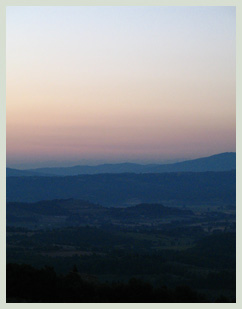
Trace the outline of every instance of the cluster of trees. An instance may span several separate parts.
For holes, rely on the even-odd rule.
[[[57,275],[53,268],[47,266],[39,270],[28,265],[7,264],[7,302],[47,302],[51,303],[56,302],[79,303],[140,303],[191,303],[210,302],[205,296],[199,294],[188,287],[184,286],[177,287],[174,289],[170,289],[165,286],[158,288],[153,287],[152,285],[135,278],[131,278],[128,283],[119,283],[101,284],[94,281],[83,280],[76,267],[74,266],[72,271],[65,275]],[[217,302],[232,302],[224,296],[216,299]]]

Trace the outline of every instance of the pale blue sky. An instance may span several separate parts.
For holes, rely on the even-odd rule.
[[[184,158],[193,158],[228,151],[235,151],[235,47],[235,7],[25,7],[8,7],[7,12],[7,162],[8,166],[23,167],[45,165],[48,160],[57,165],[64,161],[72,163],[81,162],[89,163],[130,161],[137,162],[159,162]]]

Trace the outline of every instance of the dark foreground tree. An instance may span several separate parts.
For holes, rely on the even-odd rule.
[[[119,283],[105,284],[84,280],[78,272],[76,267],[65,276],[58,276],[55,272],[53,268],[47,266],[40,270],[34,268],[28,265],[7,264],[7,302],[41,302],[60,303],[64,302],[75,303],[107,303],[111,302],[122,303],[191,303],[210,302],[205,297],[185,286],[178,287],[174,290],[165,287],[159,288],[155,288],[150,284],[135,278],[130,279],[127,284]],[[231,302],[222,295],[216,302]]]

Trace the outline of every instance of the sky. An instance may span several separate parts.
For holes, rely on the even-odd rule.
[[[32,7],[7,7],[7,76],[7,167],[28,168],[46,166],[65,166],[79,164],[92,164],[121,162],[158,163],[170,162],[207,156],[218,153],[236,151],[236,46],[235,7],[108,7],[103,6],[97,7]]]

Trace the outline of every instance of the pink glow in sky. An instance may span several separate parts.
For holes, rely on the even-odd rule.
[[[235,8],[231,7],[23,7],[7,7],[7,165],[27,167],[46,165],[50,161],[60,165],[64,162],[83,162],[87,163],[132,161],[137,162],[160,162],[174,159],[199,157],[227,151],[235,151],[236,124],[235,119],[236,104],[235,99]]]

